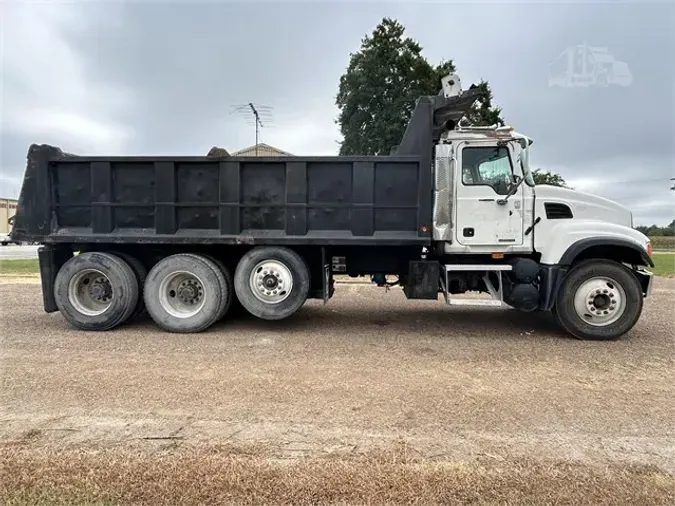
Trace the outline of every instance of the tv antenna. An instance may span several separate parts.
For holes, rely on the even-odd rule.
[[[255,156],[258,156],[258,149],[260,134],[260,128],[267,127],[271,127],[271,123],[273,118],[272,107],[266,105],[256,104],[252,102],[247,103],[234,106],[231,114],[236,113],[243,115],[247,118],[247,124],[255,127]]]

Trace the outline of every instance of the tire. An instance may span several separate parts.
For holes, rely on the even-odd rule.
[[[236,267],[234,283],[236,294],[241,305],[250,313],[259,318],[267,320],[278,320],[286,318],[295,313],[305,302],[309,293],[310,281],[309,271],[305,262],[299,255],[290,249],[278,247],[259,247],[251,250],[243,256]],[[252,281],[254,271],[259,271],[258,281],[270,283],[267,290],[260,289],[255,291]],[[269,268],[271,272],[266,274]]]
[[[212,267],[215,271],[218,277],[221,291],[221,307],[219,311],[219,315],[216,321],[223,319],[230,309],[234,298],[235,298],[233,282],[231,274],[223,262],[212,256],[204,254],[194,255],[193,256],[204,258],[213,264]]]
[[[641,286],[635,275],[620,263],[607,260],[591,260],[580,263],[569,272],[561,286],[556,299],[554,314],[564,329],[577,338],[592,340],[614,340],[626,333],[636,324],[641,314],[644,300]]]
[[[130,317],[137,305],[139,294],[138,282],[131,267],[119,257],[107,253],[97,252],[88,252],[74,256],[63,265],[57,274],[54,287],[54,294],[57,307],[68,323],[77,329],[93,331],[109,330],[123,323]]]
[[[221,280],[217,266],[201,256],[190,254],[175,254],[161,260],[149,271],[145,284],[144,297],[146,309],[155,323],[165,331],[179,333],[193,333],[200,332],[208,328],[218,319],[223,303],[222,299]]]
[[[120,258],[130,266],[136,277],[139,289],[138,301],[135,309],[130,318],[130,320],[138,320],[146,313],[144,300],[143,297],[143,293],[146,277],[147,279],[147,269],[142,262],[135,257],[126,253],[115,251],[109,253]]]

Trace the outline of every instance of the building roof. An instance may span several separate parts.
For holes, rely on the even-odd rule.
[[[257,146],[255,145],[250,146],[235,152],[230,153],[231,156],[294,156],[290,153],[282,150],[273,146],[263,143],[258,143]],[[257,149],[257,155],[256,152],[256,147]]]

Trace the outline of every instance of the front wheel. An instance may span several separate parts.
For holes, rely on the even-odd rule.
[[[630,330],[637,322],[643,309],[643,296],[642,289],[635,275],[628,269],[617,262],[605,260],[592,260],[580,264],[572,269],[566,277],[557,296],[554,313],[562,326],[575,337],[593,340],[610,340],[618,338]]]

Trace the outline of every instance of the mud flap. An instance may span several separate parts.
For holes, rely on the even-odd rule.
[[[408,279],[403,288],[406,298],[412,299],[438,300],[440,273],[440,263],[436,261],[419,260],[421,261],[409,261]]]
[[[322,246],[321,251],[322,279],[322,297],[325,305],[331,297],[333,293],[333,281],[332,276],[331,263],[327,261],[326,249]]]
[[[54,285],[56,276],[60,269],[73,255],[72,250],[49,246],[39,247],[38,256],[43,298],[43,304],[45,312],[50,313],[59,311],[55,301],[54,290]]]
[[[648,297],[651,295],[653,288],[653,282],[654,278],[653,273],[644,269],[633,270],[642,287],[644,297]]]

